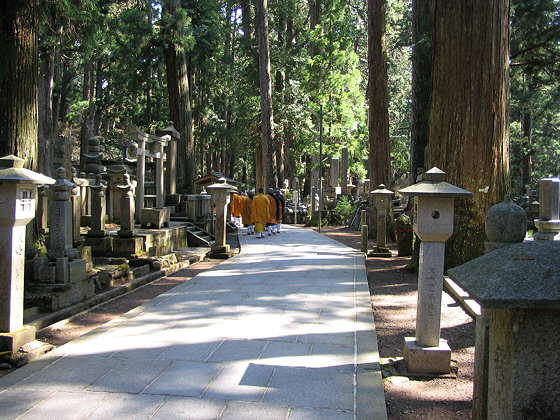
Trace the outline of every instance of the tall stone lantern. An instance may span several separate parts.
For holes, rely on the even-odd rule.
[[[468,191],[452,185],[446,182],[446,173],[435,167],[422,175],[422,182],[399,190],[402,195],[415,196],[413,228],[422,241],[420,246],[416,332],[415,337],[405,337],[404,356],[408,369],[413,372],[444,373],[450,373],[450,365],[451,351],[446,340],[440,338],[441,307],[443,283],[445,243],[453,233],[454,207],[454,199],[461,197],[472,197],[472,193]]]
[[[38,185],[47,184],[54,184],[55,180],[27,169],[23,168],[24,161],[13,155],[0,158],[0,260],[2,267],[0,271],[0,351],[7,351],[16,352],[23,344],[35,340],[35,330],[23,328],[23,301],[26,225],[35,217],[37,190]]]
[[[226,178],[222,177],[215,183],[206,188],[210,192],[212,205],[216,207],[215,243],[212,247],[211,253],[213,257],[222,258],[228,258],[231,256],[230,247],[226,242],[226,223],[227,207],[230,201],[230,192],[236,188],[226,182]]]

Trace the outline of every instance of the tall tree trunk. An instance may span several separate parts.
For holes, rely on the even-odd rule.
[[[192,124],[192,114],[186,53],[182,45],[171,43],[165,47],[164,52],[167,74],[167,81],[169,97],[170,117],[180,135],[177,146],[177,193],[194,193],[194,181],[196,173],[196,165],[194,153],[194,146]],[[180,7],[180,0],[168,0],[165,4],[167,12],[177,20],[176,28],[180,32],[185,24],[176,12]]]
[[[99,135],[103,114],[103,108],[104,107],[100,106],[103,98],[103,59],[98,59],[96,64],[95,79],[95,107],[93,129],[94,135]]]
[[[410,184],[415,183],[419,168],[430,169],[424,167],[424,153],[429,140],[430,102],[431,60],[432,5],[433,0],[412,0],[413,20],[413,45],[412,68],[412,111],[411,134],[410,175]]]
[[[53,96],[56,70],[56,52],[57,46],[51,46],[48,50],[41,53],[40,58],[38,84],[38,147],[43,152],[38,155],[39,160],[38,167],[39,172],[51,176],[51,171],[52,160],[51,151],[52,143],[56,138],[56,120],[54,120],[54,94]]]
[[[262,136],[261,173],[257,173],[257,186],[265,188],[273,187],[276,176],[276,161],[274,158],[275,149],[274,144],[274,125],[272,101],[272,92],[271,73],[268,28],[268,23],[267,0],[257,0],[256,14],[259,49],[259,72],[260,92],[261,114],[261,130]]]
[[[84,64],[84,71],[82,93],[82,97],[83,101],[87,101],[88,105],[83,114],[79,140],[80,142],[80,167],[82,171],[85,170],[85,162],[82,157],[87,151],[87,147],[88,139],[94,135],[94,87],[93,80],[94,78],[93,63],[91,59],[85,59]]]
[[[368,66],[369,72],[367,92],[369,107],[368,125],[369,129],[369,149],[370,185],[372,189],[376,189],[380,184],[384,184],[387,188],[391,188],[391,167],[389,155],[389,120],[388,111],[387,60],[385,26],[386,16],[386,0],[368,0]],[[369,237],[377,237],[377,214],[371,198],[369,216]]]
[[[483,254],[485,235],[484,226],[486,213],[491,206],[502,201],[510,188],[509,168],[508,120],[509,0],[434,0],[432,83],[432,96],[430,122],[430,138],[427,156],[428,166],[436,166],[446,172],[448,182],[473,192],[475,199],[456,199],[454,234],[447,242],[446,264],[448,268],[461,264]]]
[[[385,26],[386,6],[386,0],[368,0],[368,67],[369,71],[368,86],[369,118],[370,172],[371,186],[376,188],[380,184],[385,184],[389,189],[391,182],[391,169],[389,155],[388,95],[387,86],[387,60]]]
[[[38,78],[38,40],[37,36],[38,26],[38,0],[22,0],[0,2],[0,45],[3,55],[0,73],[0,156],[14,154],[25,160],[25,167],[34,170],[38,170],[38,100],[37,96]]]

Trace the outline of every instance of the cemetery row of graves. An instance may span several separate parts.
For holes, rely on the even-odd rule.
[[[191,248],[201,247],[217,256],[229,256],[226,231],[236,229],[229,219],[228,205],[236,183],[215,172],[196,180],[199,194],[183,195],[176,192],[176,142],[179,134],[170,126],[161,136],[147,134],[136,127],[129,127],[134,153],[108,165],[104,158],[102,141],[96,137],[89,139],[84,173],[73,167],[71,142],[62,138],[57,140],[53,160],[56,166],[55,177],[51,178],[23,168],[23,160],[11,155],[0,159],[2,261],[6,268],[1,275],[0,347],[2,351],[14,352],[35,338],[35,328],[27,322],[38,314],[51,313],[94,298],[96,293],[180,262]],[[508,198],[491,208],[486,218],[486,255],[449,271],[450,278],[465,289],[481,308],[477,321],[474,413],[481,418],[496,418],[533,409],[553,415],[560,413],[558,339],[560,331],[560,276],[556,265],[560,254],[560,179],[548,178],[540,181],[539,195],[529,197],[526,208],[519,207]],[[404,356],[409,371],[438,375],[449,373],[452,350],[440,335],[441,295],[443,284],[445,243],[453,233],[454,200],[458,198],[471,197],[472,193],[446,182],[446,173],[432,167],[414,185],[398,190],[399,196],[410,198],[414,233],[420,240],[416,335],[405,339]],[[304,223],[346,196],[361,204],[350,219],[362,232],[362,251],[370,257],[392,257],[386,242],[388,215],[404,212],[404,207],[394,206],[395,193],[381,185],[374,189],[365,182],[363,192],[347,183],[348,157],[343,153],[341,162],[333,158],[328,179],[311,188],[311,196],[302,198],[299,179],[292,183],[284,215],[284,223]],[[368,229],[367,204],[370,212],[375,214],[377,241],[373,250],[367,250]],[[527,234],[529,219],[532,236]],[[545,369],[538,360],[546,360]]]

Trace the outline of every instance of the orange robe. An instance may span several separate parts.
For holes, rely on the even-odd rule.
[[[268,194],[267,197],[269,199],[270,205],[270,212],[269,219],[266,221],[271,224],[277,224],[278,222],[276,215],[277,217],[277,204],[276,200],[272,195]]]
[[[252,220],[252,209],[253,201],[250,197],[246,196],[244,199],[243,205],[242,220],[244,225],[247,226],[253,225]]]
[[[261,233],[265,231],[265,226],[270,216],[270,209],[269,211],[270,202],[269,198],[262,194],[258,194],[253,200],[252,210],[251,214],[253,223],[255,224],[255,233]]]
[[[243,208],[243,204],[244,198],[240,195],[236,193],[235,192],[233,196],[232,209],[232,213],[234,217],[240,217],[242,216]]]

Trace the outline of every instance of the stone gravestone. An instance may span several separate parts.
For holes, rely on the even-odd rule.
[[[339,188],[339,158],[332,158],[331,161],[331,168],[330,185],[335,188]]]
[[[97,256],[106,256],[112,253],[113,247],[113,237],[107,235],[107,232],[105,228],[106,210],[106,204],[105,195],[107,187],[103,182],[100,175],[97,175],[95,184],[91,185],[90,188],[92,194],[91,203],[91,229],[88,231],[86,239],[86,244],[92,248],[92,255]]]
[[[536,240],[560,240],[560,179],[556,178],[545,178],[540,181],[539,185],[540,189],[539,200],[539,218],[534,221],[538,231],[534,236]]]
[[[348,163],[349,165],[348,158],[348,148],[343,146],[342,151],[342,159],[341,190],[341,194],[344,196],[348,195]]]
[[[387,246],[386,241],[387,234],[386,230],[387,222],[387,211],[392,204],[391,199],[394,193],[390,190],[386,189],[384,184],[380,184],[378,189],[371,192],[374,198],[377,215],[377,243],[373,250],[368,256],[375,257],[391,258],[392,254]]]

